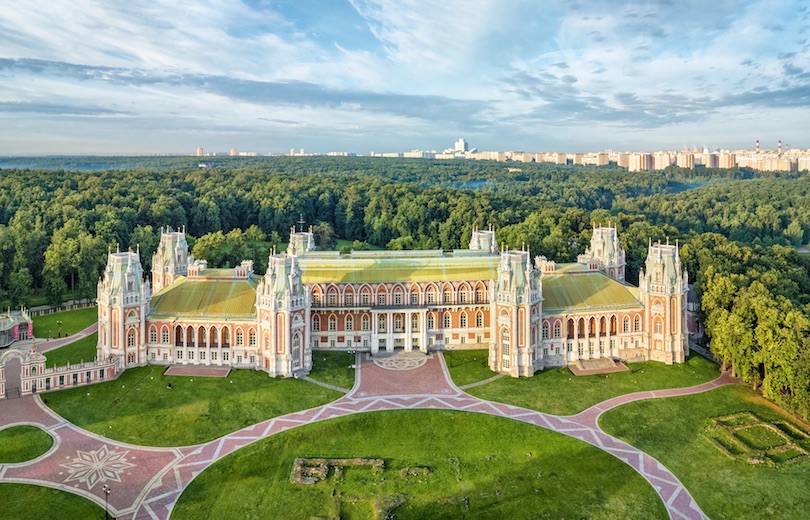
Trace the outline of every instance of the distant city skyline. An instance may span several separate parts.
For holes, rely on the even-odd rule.
[[[810,7],[805,1],[677,2],[534,2],[527,0],[449,0],[431,5],[417,0],[289,0],[199,1],[187,6],[165,0],[121,2],[9,0],[0,17],[0,155],[97,154],[194,154],[197,149],[288,153],[291,148],[323,153],[334,151],[369,153],[453,148],[460,136],[476,149],[577,152],[612,150],[678,150],[684,148],[751,149],[758,138],[763,148],[775,148],[778,140],[795,148],[810,148],[805,122],[810,121]]]

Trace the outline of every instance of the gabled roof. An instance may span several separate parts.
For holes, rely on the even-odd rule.
[[[181,276],[176,281],[153,296],[150,317],[169,318],[173,317],[215,319],[256,319],[255,303],[257,282],[254,277],[245,279],[209,280],[191,280]]]
[[[431,251],[383,251],[356,253],[345,255],[322,253],[309,253],[300,257],[299,262],[302,273],[302,282],[306,284],[329,283],[376,283],[399,282],[432,282],[497,279],[497,269],[500,259],[499,255],[486,252],[458,250],[453,252]]]
[[[612,279],[600,272],[589,272],[585,273],[557,274],[542,276],[543,299],[543,314],[555,314],[585,312],[602,309],[626,309],[633,308],[644,309],[638,298],[638,289],[621,283]]]

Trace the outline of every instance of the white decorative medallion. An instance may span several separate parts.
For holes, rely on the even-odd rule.
[[[92,490],[97,483],[110,481],[121,482],[120,477],[123,471],[137,466],[126,461],[127,451],[110,451],[105,444],[100,449],[86,452],[77,450],[77,457],[70,463],[60,465],[68,470],[69,475],[65,483],[76,481],[87,484],[88,489]]]

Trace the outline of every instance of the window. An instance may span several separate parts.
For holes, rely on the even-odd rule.
[[[190,360],[194,360],[194,353],[193,351],[189,351],[188,354],[188,359]]]
[[[243,333],[241,330],[237,330],[236,335],[236,345],[241,347],[244,343]]]
[[[225,351],[224,353],[223,351],[223,361],[229,361],[229,352]]]
[[[211,359],[212,361],[216,361],[218,359],[217,352],[218,351],[212,351],[211,354]]]
[[[460,303],[467,303],[467,292],[466,290],[462,290],[459,294],[459,299]]]
[[[150,359],[153,361],[156,360],[156,353],[154,352],[153,351],[150,355]]]
[[[395,331],[398,332],[402,332],[403,327],[403,323],[402,318],[400,315],[396,315],[394,319],[394,323]]]
[[[386,332],[386,319],[384,315],[378,315],[378,332]]]
[[[385,305],[386,297],[385,293],[379,293],[378,296],[378,304],[381,305]]]
[[[431,313],[429,316],[428,314],[428,329],[434,329],[435,327],[435,322],[434,317]]]
[[[395,293],[394,297],[394,301],[395,305],[401,305],[402,303],[402,294],[400,293]]]
[[[136,342],[136,337],[135,332],[134,330],[130,330],[127,336],[127,346],[130,347],[134,347]]]
[[[443,296],[443,302],[444,304],[448,304],[451,303],[451,292],[449,291],[444,291]]]
[[[199,359],[204,361],[206,358],[206,353],[205,351],[201,351],[199,357]]]
[[[622,332],[626,333],[630,332],[630,321],[629,317],[625,316],[623,323]]]
[[[353,331],[354,329],[353,321],[353,317],[348,315],[345,319],[345,329],[348,331]]]
[[[251,330],[250,332],[249,330],[249,346],[254,347],[256,346],[256,335],[255,331]]]
[[[312,326],[312,330],[315,331],[320,331],[320,320],[319,316],[315,316],[313,317]]]
[[[476,327],[480,328],[483,327],[483,314],[480,312],[476,314]]]
[[[351,293],[346,293],[344,297],[346,306],[350,306],[353,305],[353,294]]]
[[[478,303],[482,303],[483,301],[483,291],[479,289],[478,288],[475,292],[475,302]]]
[[[165,329],[162,332],[162,343],[167,344],[170,342],[169,331]]]
[[[435,302],[435,294],[432,290],[427,292],[427,303],[430,304],[434,304]]]
[[[655,321],[655,333],[657,334],[661,334],[662,332],[662,322],[660,319]]]
[[[412,331],[417,332],[418,330],[418,317],[415,313],[411,317],[411,327]]]
[[[554,325],[553,333],[555,338],[559,338],[561,335],[561,324],[557,321]]]
[[[317,306],[318,305],[320,305],[321,301],[321,294],[318,292],[313,292],[312,296],[313,298],[313,304]]]
[[[417,292],[412,292],[411,295],[411,304],[414,305],[418,305],[418,302],[419,296]]]
[[[444,328],[450,328],[451,326],[451,316],[449,313],[445,313],[443,319],[443,324]]]
[[[548,324],[543,324],[542,331],[542,338],[544,339],[548,339],[549,337],[549,328]]]
[[[175,358],[179,360],[183,359],[183,352],[181,351],[177,351]]]
[[[157,332],[155,329],[151,329],[150,332],[150,340],[149,338],[150,343],[157,343]]]
[[[336,321],[337,323],[336,316],[332,315],[329,317],[328,324],[328,329],[331,333],[337,330]]]
[[[165,351],[162,355],[162,360],[164,361],[168,361],[168,353],[165,353]]]
[[[334,292],[330,292],[328,296],[328,301],[330,306],[335,306],[337,301],[337,296]]]
[[[640,316],[636,316],[634,320],[634,332],[640,332],[641,330],[641,321]]]
[[[465,314],[461,314],[460,318],[460,322],[459,326],[462,328],[466,328],[467,326],[467,315]]]
[[[504,327],[501,331],[501,346],[502,362],[503,368],[510,369],[510,337],[509,330]]]
[[[369,294],[366,292],[364,292],[361,296],[361,300],[363,305],[369,305],[369,299],[370,301]]]
[[[369,318],[367,315],[362,317],[362,331],[366,331],[370,330],[370,327]]]

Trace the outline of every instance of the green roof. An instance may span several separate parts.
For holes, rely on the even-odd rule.
[[[637,289],[625,285],[608,277],[600,272],[590,272],[571,274],[555,274],[542,276],[543,298],[543,313],[556,314],[571,312],[585,312],[593,310],[611,308],[615,309],[638,308],[642,310],[643,306],[637,298]]]
[[[562,273],[578,273],[589,272],[588,266],[578,263],[562,263],[555,265],[555,271]]]
[[[191,280],[181,276],[176,281],[153,296],[150,317],[169,317],[219,319],[229,318],[234,319],[255,319],[256,315],[255,303],[257,283],[255,279],[201,280]]]
[[[330,283],[375,283],[398,282],[430,282],[497,279],[497,268],[501,258],[496,254],[479,252],[475,254],[465,253],[460,254],[437,251],[378,251],[347,255],[309,253],[299,258],[303,284]]]

